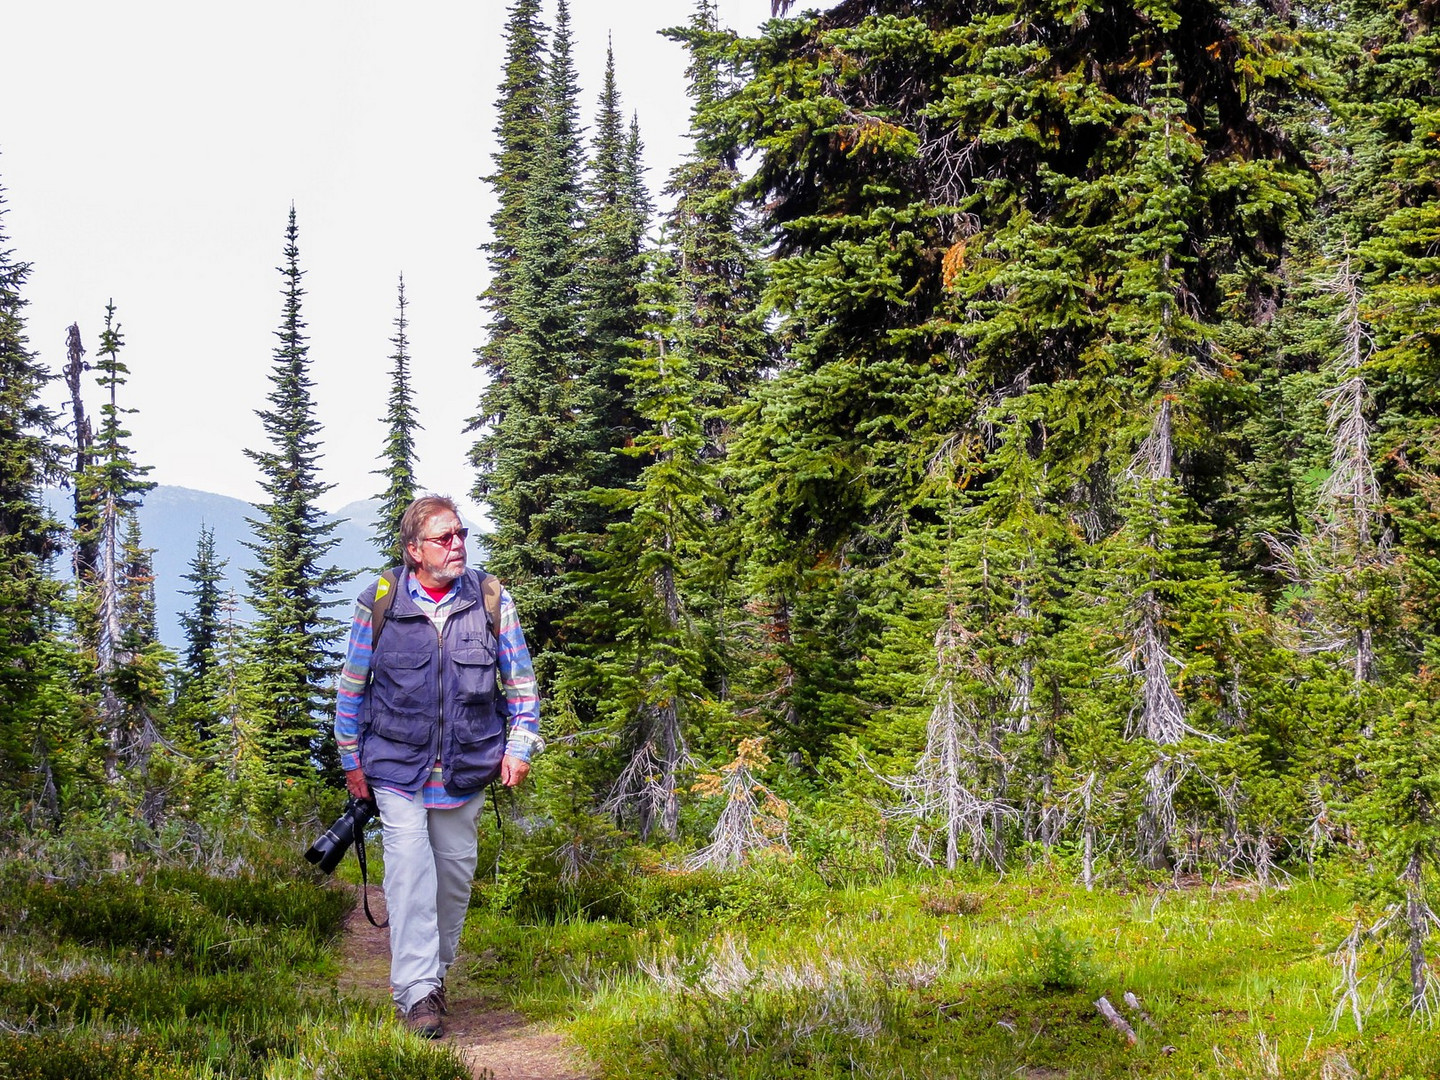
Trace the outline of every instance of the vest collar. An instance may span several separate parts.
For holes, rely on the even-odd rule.
[[[396,594],[392,602],[389,617],[423,616],[424,614],[416,604],[410,593],[410,569],[405,567],[396,582]],[[451,609],[452,614],[470,607],[480,602],[480,591],[478,583],[478,573],[472,568],[468,567],[459,580],[459,587]]]

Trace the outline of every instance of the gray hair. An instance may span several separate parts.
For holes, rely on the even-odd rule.
[[[416,499],[408,506],[401,517],[399,529],[403,557],[407,567],[414,571],[419,565],[410,554],[410,547],[419,545],[423,539],[421,532],[425,524],[435,515],[447,511],[460,518],[460,512],[455,502],[447,496],[428,494]]]

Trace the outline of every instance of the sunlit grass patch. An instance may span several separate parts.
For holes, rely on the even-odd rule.
[[[303,1052],[315,1056],[327,1033],[354,1024],[399,1035],[392,1013],[340,1000],[333,989],[334,940],[354,897],[296,864],[295,853],[282,846],[252,862],[230,858],[218,872],[134,849],[115,853],[112,868],[95,870],[94,846],[81,836],[73,861],[57,848],[36,863],[14,860],[0,867],[0,914],[13,930],[0,945],[0,1073],[7,1080],[198,1078],[250,1078]],[[362,1075],[392,1076],[388,1063]],[[412,1070],[409,1075],[453,1075],[432,1069]]]
[[[1139,884],[1134,889],[1089,892],[1038,871],[997,881],[932,877],[816,890],[807,882],[794,887],[806,899],[777,918],[672,906],[668,917],[637,926],[573,919],[520,923],[496,911],[478,914],[466,932],[477,979],[496,995],[530,1012],[560,1017],[610,1076],[1056,1076],[1344,1076],[1340,1062],[1400,1077],[1389,1062],[1406,1062],[1414,1077],[1440,1073],[1416,1070],[1428,1038],[1398,1015],[1377,1014],[1377,1031],[1331,1030],[1336,974],[1331,955],[1354,912],[1345,894],[1323,883],[1297,882],[1282,890]],[[1136,1035],[1134,1045],[1096,1010],[1103,996]],[[1375,1057],[1372,1036],[1397,1043],[1389,1060]]]

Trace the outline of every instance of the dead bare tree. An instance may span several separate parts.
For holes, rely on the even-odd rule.
[[[1388,534],[1379,527],[1381,496],[1372,461],[1371,440],[1374,428],[1367,415],[1371,400],[1363,372],[1372,344],[1361,317],[1361,286],[1347,255],[1338,271],[1322,285],[1342,301],[1335,318],[1341,344],[1324,368],[1333,382],[1328,393],[1327,427],[1330,443],[1330,473],[1321,488],[1311,520],[1312,530],[1306,537],[1264,537],[1281,571],[1313,597],[1296,605],[1306,651],[1330,653],[1342,658],[1357,686],[1372,681],[1375,665],[1374,627],[1366,620],[1354,618],[1353,613],[1362,603],[1332,604],[1317,597],[1317,585],[1327,582],[1354,601],[1363,601],[1371,571],[1387,572],[1394,563]]]
[[[1166,616],[1152,569],[1148,580],[1141,584],[1130,607],[1128,637],[1119,657],[1123,670],[1140,681],[1140,698],[1127,719],[1127,737],[1142,737],[1159,749],[1145,776],[1146,788],[1139,828],[1141,850],[1147,862],[1156,869],[1167,865],[1170,840],[1176,829],[1174,797],[1188,765],[1183,757],[1171,749],[1189,735],[1217,742],[1215,737],[1188,724],[1185,707],[1174,686],[1184,664],[1170,652]],[[1134,485],[1137,499],[1147,500],[1154,515],[1150,533],[1140,542],[1153,551],[1165,542],[1159,531],[1166,525],[1163,494],[1174,473],[1173,418],[1170,395],[1162,396],[1150,430],[1127,467],[1126,478]]]
[[[764,752],[764,739],[743,739],[738,747],[736,758],[714,774],[702,776],[691,790],[702,797],[720,797],[725,801],[708,846],[686,858],[685,867],[692,870],[708,867],[731,869],[739,867],[751,853],[770,850],[788,851],[788,806],[756,778],[757,773],[772,760]]]
[[[669,835],[674,835],[678,824],[678,805],[677,786],[679,773],[693,764],[679,727],[677,711],[672,701],[669,705],[648,709],[643,737],[602,805],[602,811],[619,818],[630,812],[637,814],[642,839],[646,837],[657,822]]]
[[[81,375],[91,368],[84,361],[85,350],[77,323],[72,323],[67,331],[67,362],[63,374],[70,394],[74,443],[73,476],[81,476],[92,461],[93,429],[85,409],[81,389]],[[92,579],[99,561],[98,544],[88,529],[93,511],[83,487],[77,483],[73,489],[73,511],[78,534],[72,558],[76,582],[87,582]]]
[[[945,836],[945,861],[947,869],[954,869],[959,862],[962,838],[969,837],[972,854],[993,860],[996,850],[986,832],[995,824],[1017,816],[1014,808],[1000,798],[983,790],[978,765],[998,753],[992,740],[979,738],[972,704],[963,701],[957,690],[960,674],[974,637],[959,624],[955,609],[951,607],[934,638],[936,670],[930,684],[935,703],[928,722],[926,746],[912,771],[905,776],[884,778],[902,797],[901,804],[886,813],[893,818],[914,821],[910,849],[925,862],[931,862],[928,824],[938,821]]]

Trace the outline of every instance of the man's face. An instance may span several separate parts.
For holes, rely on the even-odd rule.
[[[432,588],[448,585],[459,577],[466,569],[466,554],[465,541],[457,534],[462,525],[456,515],[448,511],[441,511],[428,519],[421,530],[419,542],[408,546],[408,550],[417,564],[415,573],[422,585]]]

